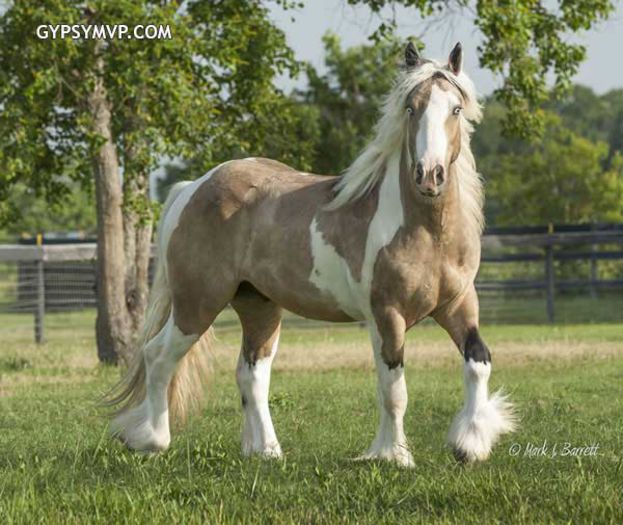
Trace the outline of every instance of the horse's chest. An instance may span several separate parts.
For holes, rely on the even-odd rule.
[[[376,265],[371,296],[373,302],[377,303],[377,308],[391,306],[399,308],[410,322],[415,322],[427,316],[440,305],[445,303],[463,292],[472,280],[475,270],[466,264],[464,259],[450,257],[441,250],[431,246],[414,252],[409,250],[382,253]]]

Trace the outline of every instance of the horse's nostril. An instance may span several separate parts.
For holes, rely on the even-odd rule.
[[[445,177],[445,171],[442,165],[437,165],[434,172],[436,185],[438,186],[442,184],[443,184]]]
[[[421,184],[424,174],[424,170],[422,162],[421,161],[417,163],[416,170],[416,182],[417,184]]]

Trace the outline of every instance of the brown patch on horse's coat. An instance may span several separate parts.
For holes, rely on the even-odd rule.
[[[449,163],[450,164],[457,160],[460,153],[461,143],[460,125],[459,117],[457,116],[450,115],[445,124],[445,130],[449,145],[449,152],[450,156]],[[465,101],[465,95],[459,87],[455,83],[451,83],[447,78],[443,77],[436,81],[436,85],[445,91],[449,91],[453,90],[460,100]]]
[[[480,257],[479,238],[467,236],[459,213],[448,213],[447,207],[456,206],[458,197],[456,174],[450,171],[443,202],[427,201],[419,196],[412,185],[410,171],[405,170],[405,164],[401,163],[401,190],[405,222],[389,244],[379,252],[375,265],[371,297],[373,313],[379,327],[387,322],[388,312],[399,313],[404,319],[407,328],[437,311],[458,300],[465,294],[477,271]]]
[[[413,112],[412,121],[419,122],[429,102],[431,93],[432,87],[435,82],[436,81],[432,78],[421,83],[413,90],[411,92],[407,98],[406,106],[411,108]]]
[[[386,307],[375,312],[375,319],[378,331],[381,337],[381,356],[386,365],[391,369],[404,365],[404,348],[406,327],[404,315],[394,308],[390,307]]]

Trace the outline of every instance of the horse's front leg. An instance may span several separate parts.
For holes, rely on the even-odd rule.
[[[478,299],[475,291],[472,287],[462,300],[436,317],[440,325],[446,329],[463,355],[464,361],[463,369],[465,396],[464,406],[455,418],[449,431],[448,442],[452,447],[457,460],[469,462],[487,459],[493,446],[501,434],[513,431],[516,425],[516,418],[512,406],[503,395],[498,392],[489,398],[488,383],[491,371],[491,353],[480,336],[478,322]]]
[[[380,414],[380,421],[377,435],[370,448],[360,458],[365,459],[373,459],[378,458],[393,461],[402,466],[409,467],[414,467],[413,457],[409,451],[403,427],[403,419],[407,404],[407,391],[405,379],[403,358],[404,354],[405,321],[397,312],[391,311],[369,323],[370,332],[376,365],[378,383],[377,390]]]

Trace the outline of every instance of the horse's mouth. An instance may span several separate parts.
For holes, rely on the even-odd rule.
[[[432,199],[438,198],[441,194],[441,192],[436,192],[432,190],[425,191],[419,190],[419,193],[423,196],[427,198]]]

